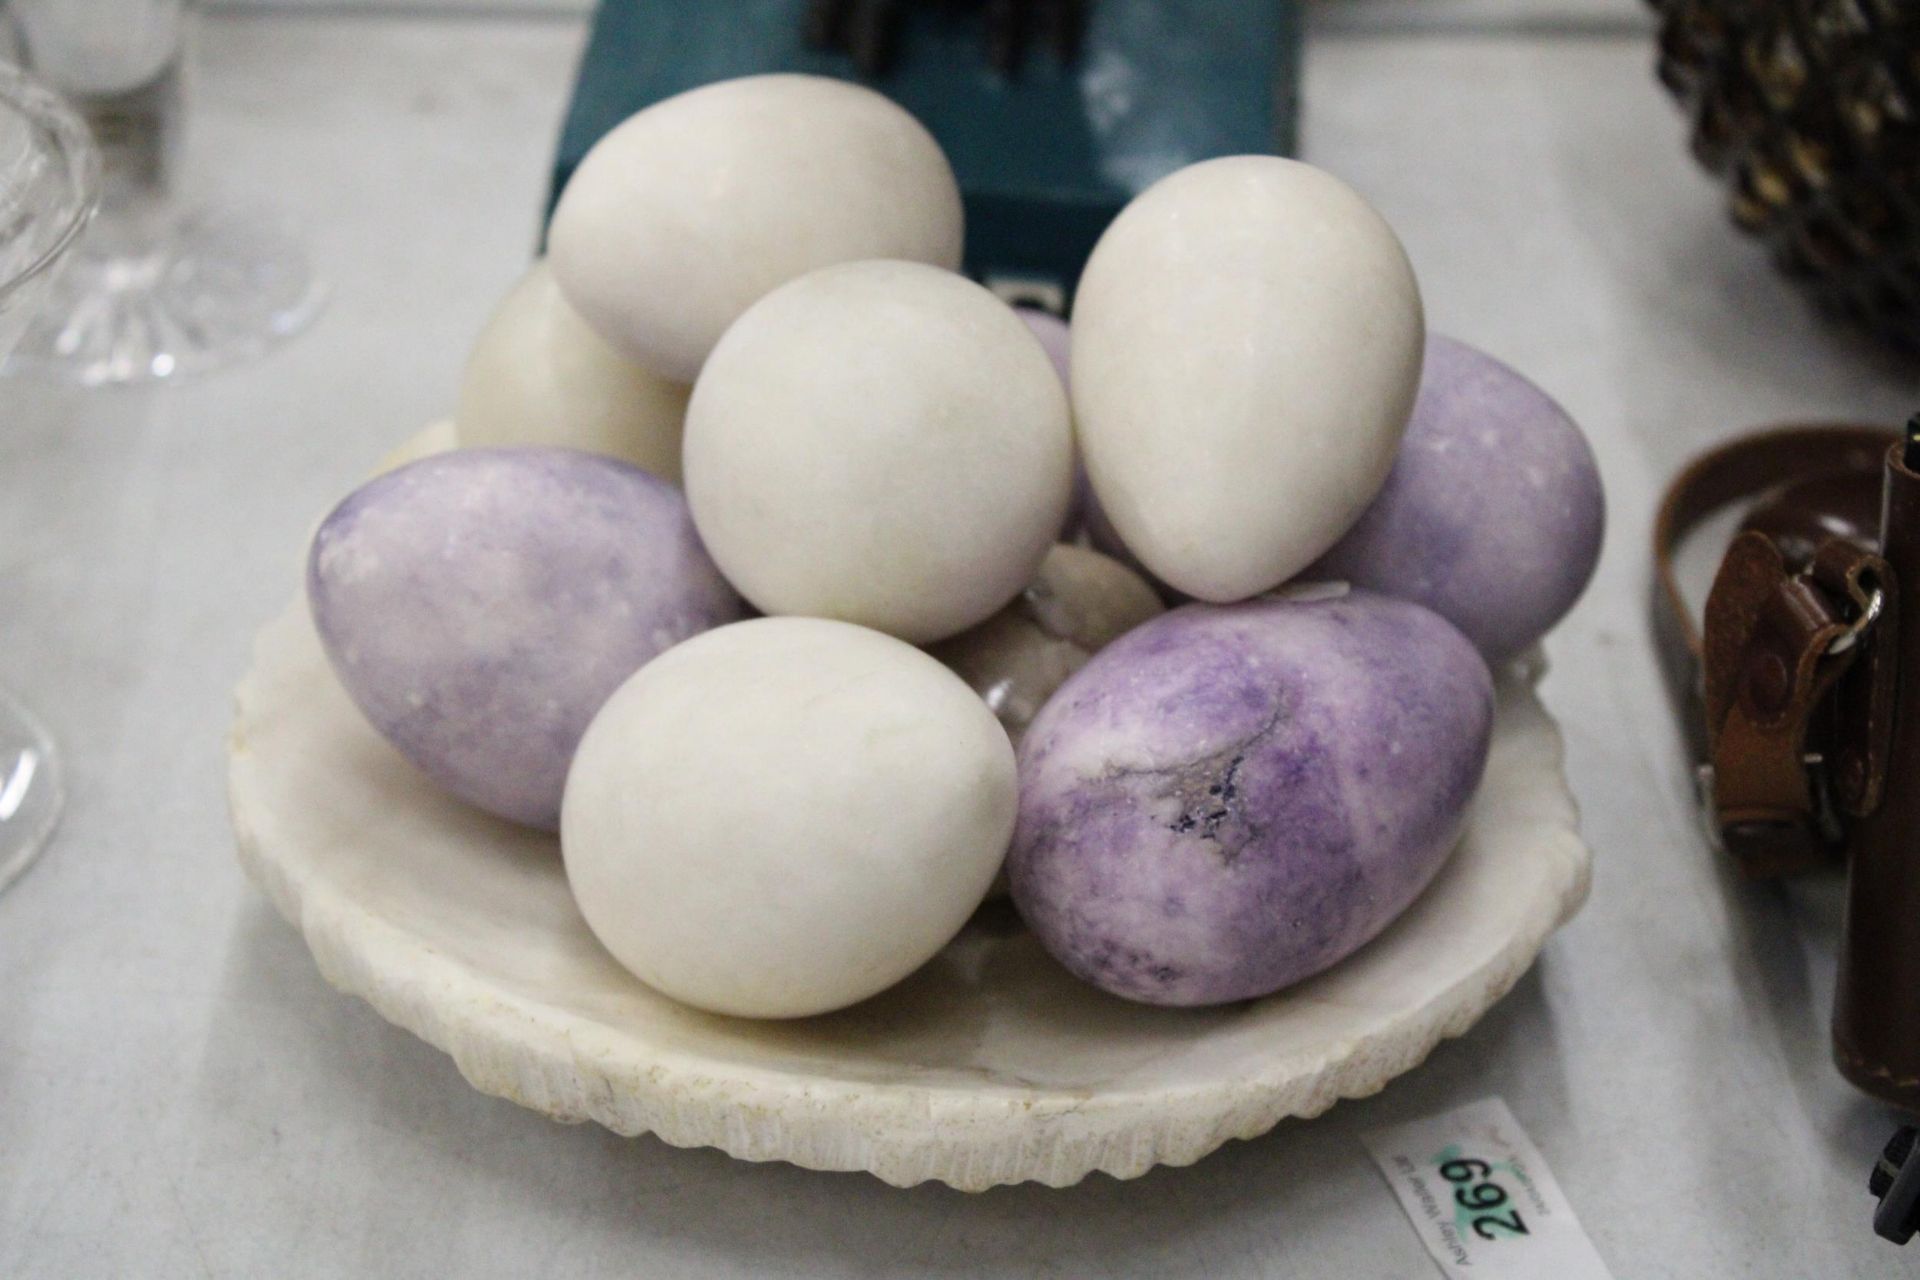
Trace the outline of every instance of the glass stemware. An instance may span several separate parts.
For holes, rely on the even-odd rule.
[[[89,126],[104,159],[99,214],[11,357],[6,369],[90,385],[131,383],[176,377],[249,358],[306,327],[324,299],[299,236],[267,211],[183,201],[177,188],[191,5],[187,0],[10,0],[2,14],[11,20],[13,42],[30,71],[65,96]]]
[[[55,267],[78,240],[94,208],[99,185],[100,162],[85,125],[53,92],[19,71],[0,64],[0,356],[4,356],[31,324],[56,279]],[[0,690],[0,890],[25,869],[52,833],[64,801],[58,756],[44,728],[17,700]]]

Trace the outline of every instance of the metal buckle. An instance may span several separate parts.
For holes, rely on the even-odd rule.
[[[1838,844],[1845,835],[1839,808],[1835,800],[1830,770],[1827,766],[1825,756],[1820,753],[1808,753],[1803,756],[1803,763],[1809,775],[1809,787],[1814,804],[1814,825],[1821,839],[1829,845]]]
[[[1869,630],[1880,617],[1884,608],[1885,592],[1877,583],[1865,592],[1860,584],[1856,582],[1850,585],[1849,592],[1860,612],[1843,633],[1832,641],[1825,651],[1825,656],[1833,656],[1847,651],[1855,645],[1863,634]]]

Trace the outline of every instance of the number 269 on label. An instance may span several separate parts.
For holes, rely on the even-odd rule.
[[[1455,1185],[1454,1198],[1457,1204],[1470,1215],[1471,1229],[1481,1239],[1491,1241],[1530,1234],[1518,1209],[1511,1207],[1509,1193],[1493,1179],[1493,1167],[1487,1162],[1474,1158],[1454,1158],[1439,1164],[1437,1172],[1447,1181]]]

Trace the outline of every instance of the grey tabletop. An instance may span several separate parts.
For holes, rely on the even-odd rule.
[[[1383,1094],[1127,1184],[1099,1176],[1074,1189],[894,1190],[862,1175],[824,1175],[558,1125],[466,1087],[448,1060],[323,983],[297,937],[237,871],[222,793],[229,688],[245,666],[252,631],[290,599],[309,523],[386,449],[450,408],[465,345],[525,262],[582,25],[564,2],[484,18],[245,5],[209,20],[191,117],[191,175],[203,189],[270,199],[304,218],[334,296],[318,327],[264,360],[198,382],[132,393],[0,384],[0,671],[59,735],[71,773],[70,811],[51,851],[0,902],[0,1276],[991,1276],[1421,1277],[1436,1274],[1356,1135],[1497,1093],[1532,1134],[1617,1277],[1836,1277],[1920,1273],[1920,1260],[1871,1237],[1864,1174],[1893,1117],[1843,1086],[1825,1057],[1838,885],[1752,886],[1734,882],[1703,850],[1642,621],[1645,531],[1660,480],[1688,454],[1745,424],[1818,415],[1900,417],[1920,399],[1920,377],[1821,325],[1726,224],[1717,193],[1686,159],[1681,121],[1652,81],[1650,43],[1631,5],[1594,0],[1547,22],[1523,5],[1482,2],[1404,32],[1385,5],[1320,6],[1306,85],[1305,154],[1358,184],[1400,228],[1421,276],[1433,326],[1501,354],[1556,394],[1591,431],[1611,496],[1608,550],[1589,595],[1551,641],[1546,698],[1563,723],[1597,873],[1593,897],[1507,1000]]]

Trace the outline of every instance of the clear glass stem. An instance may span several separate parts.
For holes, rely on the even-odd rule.
[[[45,846],[57,824],[64,805],[64,784],[59,757],[47,732],[21,704],[0,689],[0,890],[4,890],[29,866]]]
[[[104,158],[100,212],[5,369],[91,385],[164,379],[215,368],[251,357],[306,327],[324,300],[299,235],[268,211],[180,202],[180,175],[189,71],[186,7],[181,0],[12,0],[22,45],[33,68],[62,90],[89,125]]]

